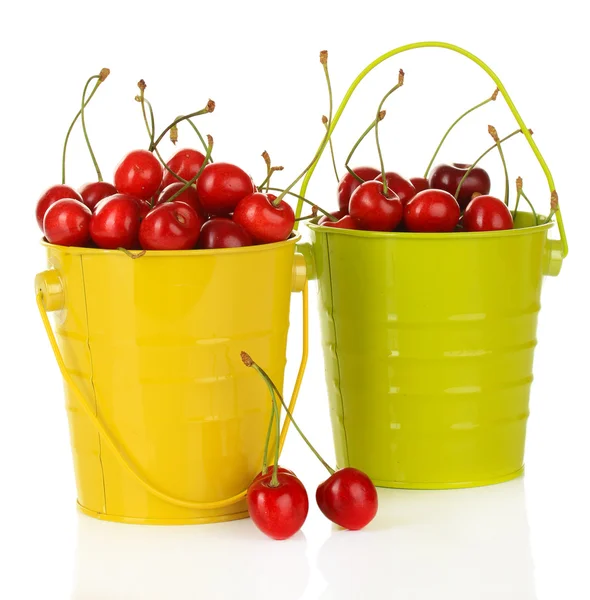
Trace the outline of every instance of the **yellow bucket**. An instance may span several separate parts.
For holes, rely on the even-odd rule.
[[[168,524],[210,523],[246,517],[245,490],[260,467],[271,408],[263,381],[241,363],[240,350],[246,350],[262,363],[281,388],[284,374],[291,291],[303,291],[303,355],[290,406],[294,408],[307,358],[307,289],[304,258],[295,252],[296,237],[284,242],[236,249],[148,252],[135,260],[119,251],[46,245],[50,269],[37,275],[35,283],[38,307],[63,376],[80,510],[95,518],[129,523]],[[47,315],[50,310],[55,313],[55,335]],[[281,435],[284,442],[288,425],[286,421]]]

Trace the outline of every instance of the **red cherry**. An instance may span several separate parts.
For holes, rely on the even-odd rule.
[[[338,219],[340,219],[346,215],[348,214],[348,210],[337,210],[339,211],[334,211],[330,212],[330,214]],[[318,223],[319,225],[323,225],[327,222],[332,222],[327,215],[323,215],[319,220]]]
[[[43,224],[45,236],[50,243],[65,246],[85,246],[89,241],[89,227],[92,214],[89,208],[79,201],[74,199],[65,198],[57,201],[50,205],[45,213]]]
[[[192,179],[198,172],[205,161],[205,156],[196,150],[187,148],[177,151],[166,163],[169,168],[175,173],[187,181]],[[161,186],[162,189],[173,183],[182,183],[177,179],[167,170],[165,170]]]
[[[148,200],[136,199],[137,202],[140,210],[139,217],[140,215],[140,220],[144,219],[147,214],[151,211],[153,207],[152,206]]]
[[[373,180],[362,184],[352,194],[349,205],[349,213],[357,222],[360,229],[374,231],[393,231],[401,221],[403,214],[403,206],[398,196],[390,190],[390,196],[383,195],[383,183]]]
[[[421,191],[406,205],[404,219],[406,227],[410,232],[452,232],[458,224],[461,213],[459,205],[453,196],[449,193],[445,191],[436,189]]]
[[[123,194],[128,194],[137,198],[149,200],[158,190],[162,181],[163,173],[162,167],[157,158],[150,152],[146,150],[134,150],[126,155],[117,167],[114,176],[114,184],[118,191]]]
[[[421,177],[413,177],[409,179],[414,187],[417,193],[426,190],[430,188],[429,183],[427,178]]]
[[[386,172],[385,174],[388,187],[392,191],[397,195],[404,206],[415,196],[417,192],[416,189],[410,180],[406,179],[397,173],[393,172]],[[381,173],[374,179],[378,181],[382,181],[382,175]]]
[[[195,186],[191,185],[174,199],[174,201],[183,202],[193,208],[203,221],[206,220],[207,216],[199,200]],[[178,191],[184,187],[184,183],[179,182],[169,184],[160,194],[156,203],[156,206],[166,202],[175,195]]]
[[[129,195],[119,193],[103,199],[99,202],[95,208],[90,225],[90,233],[93,240],[99,248],[108,249],[124,248],[131,249],[137,244],[141,210],[138,201]]]
[[[340,219],[336,222],[328,220],[322,223],[323,226],[336,228],[358,230],[359,226],[357,222],[354,218],[349,215],[345,215]]]
[[[252,245],[253,241],[251,237],[239,224],[228,218],[216,217],[204,223],[201,229],[199,240],[199,248],[205,249],[228,248],[248,246]]]
[[[237,206],[233,215],[233,220],[240,225],[248,232],[257,243],[272,243],[286,240],[291,235],[295,221],[295,215],[290,205],[282,199],[278,207],[272,203],[276,200],[276,196],[259,192],[255,192],[242,199]]]
[[[141,222],[139,230],[139,241],[144,250],[186,250],[194,248],[198,239],[203,220],[189,205],[174,201],[165,203],[153,209]]]
[[[481,195],[472,199],[465,211],[463,218],[463,226],[466,231],[488,231],[513,229],[514,225],[512,216],[506,204],[499,199],[488,195]]]
[[[267,471],[264,475],[261,471],[254,477],[253,483],[258,481],[263,478],[268,476],[268,475],[272,476],[273,469],[273,465],[269,465],[267,468]],[[284,467],[278,466],[276,472],[290,475],[296,477],[294,472]]]
[[[468,164],[452,163],[451,165],[445,164],[438,165],[432,169],[429,178],[429,187],[433,189],[440,189],[448,192],[454,195],[463,177],[470,167]],[[491,186],[490,177],[484,169],[475,167],[471,172],[463,183],[458,197],[458,201],[461,208],[464,210],[469,203],[474,193],[485,195],[489,194]]]
[[[307,493],[304,486],[298,478],[292,475],[280,472],[277,477],[279,485],[275,488],[270,485],[272,475],[267,473],[267,475],[253,482],[250,486],[247,493],[247,503],[250,516],[252,520],[259,529],[269,537],[279,540],[287,539],[300,530],[308,514],[309,504]]]
[[[89,207],[92,212],[100,200],[112,195],[117,194],[117,189],[112,184],[105,182],[93,182],[91,183],[87,183],[79,188],[79,192],[85,205]]]
[[[340,209],[348,213],[349,201],[354,191],[362,184],[348,172],[341,178],[338,188],[338,200]],[[377,176],[380,174],[380,170],[373,167],[363,166],[352,169],[358,176],[365,181],[373,180]]]
[[[253,193],[254,189],[251,177],[243,170],[233,164],[217,162],[209,164],[205,167],[197,182],[197,192],[199,200],[205,211],[209,214],[219,216],[226,216],[231,214],[242,199]]]
[[[316,501],[321,511],[328,519],[344,528],[351,530],[361,529],[371,522],[377,513],[378,505],[378,496],[375,486],[366,474],[354,468],[348,467],[335,472],[316,489]]]
[[[43,220],[48,208],[57,201],[65,198],[74,199],[82,202],[82,197],[72,188],[63,184],[59,184],[51,187],[46,190],[37,202],[36,211],[36,219],[39,227],[43,232]]]

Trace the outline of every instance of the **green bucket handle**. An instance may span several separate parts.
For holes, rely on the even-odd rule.
[[[327,138],[323,140],[318,150],[318,156],[304,178],[299,195],[305,196],[309,182],[325,148],[348,102],[354,91],[367,74],[384,61],[403,52],[420,48],[442,48],[454,51],[470,59],[482,68],[495,83],[515,118],[545,174],[551,194],[551,207],[555,212],[560,236],[560,240],[555,242],[560,246],[559,251],[562,259],[568,255],[568,244],[557,194],[553,178],[548,166],[508,93],[499,78],[486,63],[468,51],[455,45],[444,42],[432,42],[420,42],[404,45],[387,52],[368,65],[357,77],[350,86],[334,115]],[[297,218],[301,215],[303,200],[298,200],[296,213]],[[295,227],[297,228],[299,221],[297,221]],[[558,249],[554,248],[553,253]]]

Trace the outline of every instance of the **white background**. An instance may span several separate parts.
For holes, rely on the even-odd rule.
[[[588,226],[588,42],[581,2],[565,0],[556,3],[447,1],[443,2],[242,2],[142,3],[105,0],[95,4],[57,1],[13,3],[0,18],[2,214],[0,231],[2,334],[0,438],[1,598],[48,598],[67,599],[302,598],[497,599],[540,600],[590,598],[587,570],[590,527],[588,512],[589,407]],[[500,486],[453,492],[382,491],[379,516],[361,533],[337,532],[313,506],[302,532],[289,542],[275,543],[263,537],[249,521],[219,525],[177,528],[130,527],[96,522],[78,515],[60,378],[34,306],[32,280],[46,266],[32,212],[42,189],[59,181],[62,139],[78,104],[85,79],[107,65],[113,72],[88,109],[87,122],[102,169],[107,177],[127,150],[147,144],[139,107],[133,100],[138,78],[145,78],[159,128],[179,114],[203,107],[209,96],[217,101],[217,112],[198,121],[216,139],[215,158],[239,163],[259,180],[263,177],[262,149],[286,167],[281,180],[285,184],[309,161],[322,134],[321,116],[328,108],[318,51],[328,48],[336,100],[366,63],[399,44],[429,39],[455,42],[485,59],[504,79],[554,173],[572,249],[559,278],[545,280],[529,425],[526,478]],[[444,129],[459,113],[490,95],[494,87],[469,61],[442,50],[423,50],[391,60],[366,79],[334,135],[339,161],[371,118],[380,97],[394,83],[399,67],[406,69],[406,86],[390,99],[382,133],[387,167],[409,175],[421,174]],[[312,286],[311,357],[297,413],[309,436],[329,460],[333,459],[315,301]],[[469,162],[490,144],[485,126],[491,121],[503,135],[516,128],[500,100],[460,125],[443,150],[440,159]],[[549,203],[545,180],[520,137],[505,145],[512,178],[523,175],[526,189],[539,208]],[[283,459],[313,491],[325,474],[292,431]],[[76,186],[94,177],[78,128],[69,151],[68,180]],[[309,193],[320,204],[335,206],[335,186],[329,162],[323,160]],[[298,360],[300,322],[298,297],[293,303],[288,382],[292,381]],[[503,183],[495,153],[486,162],[500,194]],[[359,162],[377,160],[370,139],[359,151]],[[181,145],[194,143],[190,131],[181,128]]]

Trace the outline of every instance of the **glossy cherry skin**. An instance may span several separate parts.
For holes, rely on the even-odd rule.
[[[103,199],[118,193],[117,189],[112,184],[102,181],[104,182],[94,182],[85,184],[79,188],[79,193],[85,205],[93,211],[97,204]]]
[[[90,239],[89,230],[92,213],[89,208],[79,201],[74,199],[64,198],[53,203],[46,211],[43,224],[45,237],[49,243],[65,246],[78,246],[82,247],[87,245]]]
[[[360,530],[372,521],[378,511],[378,496],[375,486],[366,474],[354,468],[348,467],[337,471],[318,487],[316,493],[316,501],[323,514],[330,520],[340,526],[350,530]]]
[[[328,220],[320,224],[327,227],[345,229],[358,230],[359,226],[357,222],[354,218],[349,215],[345,215],[337,221],[330,221]]]
[[[43,232],[43,222],[46,211],[50,206],[59,200],[66,198],[74,199],[82,202],[82,197],[74,189],[69,186],[60,184],[49,187],[41,196],[37,203],[36,210],[36,219],[39,227]]]
[[[165,203],[155,208],[142,220],[139,230],[139,240],[142,248],[146,250],[186,250],[194,248],[198,240],[203,220],[189,205],[174,201]]]
[[[205,157],[200,151],[188,148],[177,151],[167,162],[167,166],[175,173],[187,181],[192,179],[198,172],[205,161]],[[180,182],[168,170],[164,170],[163,180],[161,186],[162,189],[173,183]]]
[[[259,529],[268,536],[277,540],[287,539],[300,530],[308,514],[309,504],[307,493],[301,481],[295,476],[285,473],[278,473],[279,486],[275,487],[270,486],[272,475],[267,472],[267,475],[253,482],[248,489],[247,496],[247,503],[250,516],[252,520]]]
[[[346,215],[348,215],[348,209],[344,210],[339,210],[330,212],[331,215],[335,217],[339,220],[340,219]],[[323,225],[327,222],[332,222],[326,214],[322,215],[318,222],[319,225]]]
[[[427,178],[422,177],[413,177],[409,179],[415,189],[417,193],[429,189],[430,187],[429,183]]]
[[[228,163],[216,162],[206,166],[197,182],[197,192],[199,200],[204,209],[208,214],[218,216],[227,216],[233,213],[239,202],[255,190],[250,176],[239,167]]]
[[[159,190],[163,176],[163,169],[157,158],[150,152],[146,150],[134,150],[126,155],[116,168],[114,176],[114,185],[120,193],[130,195],[140,199],[149,199]]]
[[[397,195],[404,206],[415,196],[417,192],[413,184],[407,179],[395,172],[385,172],[388,188]],[[374,179],[378,181],[382,181],[382,174],[380,174]]]
[[[153,208],[150,203],[146,200],[136,199],[140,210],[140,220],[142,220]]]
[[[136,248],[141,214],[141,210],[138,202],[134,197],[124,194],[115,194],[100,201],[95,208],[90,225],[90,232],[92,239],[99,248],[108,249],[124,248],[129,249]]]
[[[429,186],[433,189],[440,189],[448,192],[454,195],[463,177],[469,168],[469,164],[454,163],[450,164],[440,164],[433,168],[429,177]],[[488,195],[491,187],[490,177],[484,169],[475,167],[466,179],[462,186],[457,200],[458,200],[461,209],[465,209],[475,192],[484,195]]]
[[[261,471],[257,474],[253,481],[253,483],[269,475],[272,476],[273,469],[273,465],[270,465],[267,467],[267,471],[264,475]],[[279,465],[277,468],[278,473],[287,474],[296,477],[295,473],[292,471]]]
[[[341,179],[338,188],[338,201],[340,209],[347,213],[351,196],[355,190],[359,187],[361,183],[347,171]],[[366,166],[363,166],[352,169],[359,177],[365,181],[373,180],[381,173],[380,170],[373,167]]]
[[[176,197],[174,201],[184,202],[193,208],[203,221],[206,220],[207,216],[199,200],[195,186],[193,184]],[[171,183],[171,184],[164,188],[160,194],[156,203],[156,206],[166,202],[175,195],[178,191],[184,187],[184,184],[180,182]]]
[[[282,199],[278,207],[272,203],[277,199],[275,195],[258,192],[255,192],[241,200],[234,211],[233,220],[240,225],[253,239],[257,243],[272,243],[286,240],[291,236],[295,222],[295,216],[293,210],[289,204]]]
[[[229,218],[220,217],[216,217],[202,224],[199,240],[199,249],[231,248],[249,246],[253,244],[252,238],[240,225]]]
[[[476,231],[492,231],[514,229],[513,219],[509,209],[500,199],[487,195],[481,195],[471,200],[466,209],[463,216],[463,226],[465,231],[475,232]]]
[[[411,232],[452,232],[458,224],[461,214],[459,205],[451,194],[443,190],[431,189],[419,193],[405,206],[404,220],[407,230]]]
[[[372,180],[362,184],[352,194],[349,205],[349,214],[357,221],[359,229],[374,231],[393,231],[401,221],[403,214],[403,206],[398,196],[389,189],[389,197],[384,195],[382,182]]]

